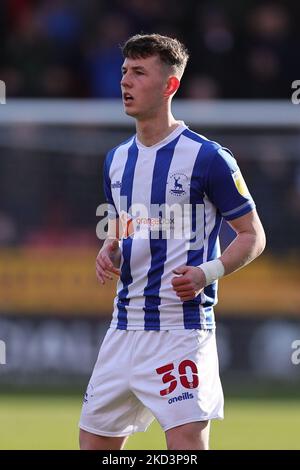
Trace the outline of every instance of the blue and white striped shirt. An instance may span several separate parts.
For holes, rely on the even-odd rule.
[[[237,164],[230,151],[194,132],[182,122],[171,134],[158,143],[149,147],[145,146],[134,136],[108,153],[104,167],[104,187],[106,198],[112,212],[118,216],[125,213],[132,221],[131,227],[121,240],[121,274],[118,282],[111,327],[130,330],[213,329],[215,325],[213,307],[217,302],[217,281],[208,286],[194,300],[182,302],[172,288],[171,280],[174,276],[173,269],[182,265],[196,266],[220,256],[220,249],[218,236],[223,216],[228,221],[246,214],[255,207]],[[183,236],[173,228],[177,221],[184,230]]]

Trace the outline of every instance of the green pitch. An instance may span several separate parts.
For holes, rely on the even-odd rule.
[[[78,437],[77,423],[81,406],[81,397],[77,396],[25,395],[27,396],[1,394],[0,399],[0,449],[76,449]],[[252,400],[227,398],[225,412],[225,421],[213,422],[211,434],[211,449],[300,449],[299,433],[300,413],[299,401],[294,399],[258,399]],[[164,436],[156,421],[146,433],[138,433],[129,439],[126,446],[127,449],[165,449]]]

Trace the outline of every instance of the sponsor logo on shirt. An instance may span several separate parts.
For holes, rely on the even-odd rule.
[[[144,217],[136,216],[138,217],[133,217],[125,211],[120,211],[120,217],[122,228],[121,238],[126,238],[134,236],[139,236],[139,234],[142,239],[144,233],[144,238],[148,238],[149,231],[167,230],[174,228],[174,217],[166,218],[160,217]]]

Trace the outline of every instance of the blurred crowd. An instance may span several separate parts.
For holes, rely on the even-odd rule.
[[[225,98],[290,98],[292,81],[300,78],[300,63],[297,59],[300,42],[299,18],[300,12],[296,0],[282,1],[266,1],[246,0],[239,2],[232,0],[215,1],[189,0],[177,2],[166,0],[0,0],[0,38],[1,44],[0,67],[0,79],[6,82],[8,97],[82,97],[111,98],[120,96],[119,84],[122,59],[119,47],[131,34],[156,32],[177,37],[186,44],[191,54],[191,58],[182,87],[178,93],[179,97],[204,99]]]

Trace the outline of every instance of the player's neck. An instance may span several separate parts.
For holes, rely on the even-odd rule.
[[[136,120],[136,125],[137,137],[140,142],[144,145],[149,147],[159,142],[164,139],[170,134],[178,127],[179,123],[175,119],[171,113],[162,116],[157,116],[148,120],[140,121]]]

